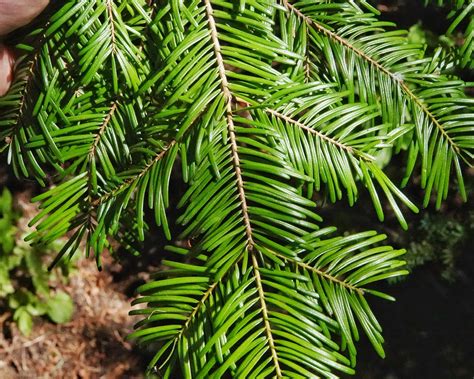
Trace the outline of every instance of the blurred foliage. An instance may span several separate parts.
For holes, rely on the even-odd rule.
[[[58,284],[66,281],[69,274],[74,267],[74,261],[64,261],[53,270],[48,272],[45,262],[45,256],[61,249],[63,243],[59,241],[44,247],[32,246],[22,240],[27,233],[19,225],[21,214],[14,209],[12,195],[6,187],[0,195],[0,310],[10,310],[13,314],[13,318],[22,334],[29,335],[32,329],[34,317],[45,316],[54,322],[59,323],[67,322],[71,319],[74,309],[73,302],[69,295],[62,291],[55,289]]]
[[[456,58],[453,61],[458,68],[462,68],[470,70],[474,70],[474,61],[473,57],[474,51],[474,2],[462,0],[425,0],[425,6],[436,6],[444,9],[447,13],[446,17],[449,22],[449,26],[444,32],[437,35],[429,32],[428,47],[434,47],[433,41],[447,50],[451,50],[451,54]]]
[[[417,222],[413,221],[413,232],[405,234],[391,233],[387,231],[392,239],[399,245],[408,246],[405,256],[407,268],[411,273],[419,267],[428,267],[439,275],[440,279],[452,283],[459,279],[463,270],[460,263],[463,255],[470,253],[470,245],[474,239],[474,210],[467,206],[460,206],[459,198],[439,211],[432,210],[423,214]],[[474,177],[472,172],[466,174],[466,190],[470,193],[474,193]],[[405,278],[391,278],[390,283],[406,280]]]
[[[444,214],[424,214],[416,231],[417,238],[409,244],[405,258],[407,264],[407,268],[411,271],[419,266],[432,263],[438,266],[442,277],[451,282],[455,281],[459,272],[456,263],[457,258],[464,253],[464,249],[469,238],[473,235],[474,229],[474,210],[468,210],[466,218],[461,219],[457,217]]]
[[[434,51],[438,46],[442,46],[445,49],[449,49],[454,47],[456,43],[455,38],[451,35],[447,35],[443,34],[439,35],[435,33],[424,27],[421,21],[416,24],[410,27],[408,37],[410,43],[421,44],[425,45],[428,51]]]

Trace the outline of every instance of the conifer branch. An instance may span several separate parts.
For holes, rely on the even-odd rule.
[[[360,157],[365,160],[370,161],[370,159],[366,155],[350,146],[342,143],[314,129],[309,127],[303,123],[292,118],[279,112],[269,108],[264,109],[269,113],[283,120],[289,124],[296,126],[312,134],[317,136],[323,140],[328,142],[349,153],[350,154],[356,155]]]
[[[108,14],[110,31],[111,35],[112,53],[115,54],[116,52],[116,44],[115,27],[114,23],[113,6],[113,0],[106,0],[107,14]]]
[[[209,26],[211,37],[213,43],[215,55],[221,83],[222,90],[226,105],[226,118],[228,129],[233,162],[240,201],[242,211],[242,215],[245,226],[247,238],[247,250],[252,252],[254,244],[247,202],[241,170],[239,155],[232,110],[233,97],[230,91],[220,45],[217,28],[213,14],[213,9],[210,0],[204,0]]]
[[[103,203],[109,199],[115,196],[122,191],[138,181],[156,164],[162,159],[163,159],[173,146],[175,146],[177,142],[176,140],[172,140],[162,151],[156,154],[156,156],[141,169],[138,174],[128,179],[114,189],[104,194],[99,198],[95,200],[91,205],[96,206]]]
[[[352,291],[356,292],[361,295],[365,294],[363,289],[359,288],[348,283],[336,277],[329,274],[323,270],[318,269],[308,264],[303,262],[275,252],[273,254],[286,261],[291,262],[296,265],[304,269],[315,273],[318,275]]]
[[[194,318],[205,304],[208,299],[212,294],[216,288],[219,283],[219,281],[215,281],[217,282],[212,283],[203,295],[196,306],[194,308],[187,318],[180,332],[176,338],[180,338],[185,332]]]
[[[105,117],[103,122],[96,135],[94,139],[94,141],[90,148],[89,155],[91,159],[95,159],[96,151],[100,142],[101,137],[102,137],[106,130],[117,108],[117,102],[113,102],[111,106],[109,111]]]
[[[12,144],[14,136],[22,125],[22,118],[24,114],[24,108],[27,97],[31,88],[32,82],[31,82],[35,74],[35,68],[39,59],[40,53],[39,51],[36,51],[30,63],[28,68],[24,85],[24,89],[22,92],[21,98],[18,105],[18,110],[16,118],[16,122],[14,123],[14,127],[12,131],[9,136],[4,139],[7,144]]]
[[[375,68],[389,77],[409,96],[420,109],[433,123],[455,151],[459,154],[461,150],[459,147],[447,133],[443,126],[423,102],[409,87],[400,76],[392,72],[377,61],[352,44],[347,40],[341,37],[336,33],[328,29],[308,16],[304,14],[287,0],[282,0],[284,6],[290,11],[306,22],[309,27],[313,27],[320,32],[344,46],[371,64]]]
[[[276,376],[278,378],[282,378],[283,376],[280,365],[276,349],[273,335],[271,326],[269,320],[268,310],[267,305],[265,299],[265,293],[259,269],[259,264],[255,252],[251,252],[251,256],[255,279],[256,284],[260,303],[260,307],[267,337],[268,342],[270,349],[271,355],[275,366]]]

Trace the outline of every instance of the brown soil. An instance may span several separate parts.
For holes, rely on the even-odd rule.
[[[66,324],[56,325],[38,318],[33,331],[29,337],[21,335],[15,324],[11,322],[11,314],[7,313],[0,316],[1,331],[0,336],[0,378],[6,379],[27,378],[80,378],[84,379],[95,378],[143,378],[144,364],[136,347],[125,340],[125,336],[132,330],[134,320],[128,315],[131,299],[124,295],[129,284],[125,281],[113,283],[113,275],[120,272],[120,266],[104,253],[104,270],[99,273],[93,261],[82,259],[77,270],[66,285],[62,289],[71,295],[75,304],[75,313],[72,321]]]

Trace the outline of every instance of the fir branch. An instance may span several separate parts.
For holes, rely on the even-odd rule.
[[[173,146],[174,147],[178,142],[175,140],[173,140],[165,146],[163,150],[156,154],[154,158],[141,168],[137,174],[130,178],[129,178],[112,190],[106,193],[102,194],[100,198],[96,199],[92,204],[93,206],[97,206],[101,204],[114,197],[128,188],[129,188],[135,183],[139,181],[142,177],[146,175],[153,166],[163,159]]]
[[[226,116],[233,162],[236,178],[236,182],[238,189],[242,211],[242,215],[245,226],[247,237],[247,248],[249,252],[253,250],[254,243],[252,235],[252,229],[248,212],[248,207],[244,187],[236,138],[235,129],[232,111],[233,97],[230,91],[223,60],[215,20],[213,16],[213,9],[210,0],[204,0],[208,19],[210,32],[214,48],[223,94],[226,104]]]
[[[271,326],[269,320],[268,312],[268,308],[265,299],[265,290],[264,292],[262,281],[259,270],[259,266],[255,252],[251,252],[252,265],[254,270],[255,276],[255,280],[258,292],[263,321],[264,323],[269,346],[271,353],[272,359],[275,365],[276,377],[281,379],[283,376],[280,365],[277,352],[275,346],[275,344]]]
[[[115,27],[114,23],[113,6],[113,0],[106,0],[107,13],[109,21],[110,32],[111,36],[111,42],[112,54],[116,55],[116,50],[117,50],[116,46]]]
[[[304,269],[315,273],[323,278],[328,279],[328,280],[357,293],[361,295],[365,294],[364,290],[345,282],[345,281],[338,278],[329,274],[323,270],[319,269],[301,261],[284,255],[274,252],[272,253],[282,259]]]
[[[461,153],[461,149],[452,139],[447,133],[443,126],[424,103],[422,99],[417,96],[408,86],[400,76],[392,72],[377,61],[352,44],[347,40],[341,37],[336,33],[328,29],[308,16],[304,14],[287,0],[282,0],[284,6],[291,12],[292,12],[307,23],[309,27],[313,27],[325,35],[347,48],[366,61],[375,68],[389,77],[408,95],[421,110],[433,123],[448,142],[451,147],[459,154]]]
[[[272,109],[266,107],[265,111],[285,121],[290,124],[294,125],[308,132],[317,136],[323,140],[328,142],[349,153],[349,154],[353,154],[358,156],[365,160],[371,160],[366,155],[362,153],[350,146],[342,143],[314,129],[309,127],[302,123],[290,117]]]
[[[96,151],[101,139],[107,128],[116,110],[118,105],[117,102],[113,102],[111,106],[109,111],[105,117],[103,122],[96,135],[93,143],[90,148],[89,155],[90,159],[95,159],[96,153]]]

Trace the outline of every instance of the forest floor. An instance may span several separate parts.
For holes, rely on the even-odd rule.
[[[104,271],[99,272],[93,260],[80,259],[76,272],[70,277],[69,283],[62,288],[73,298],[75,305],[74,317],[69,323],[58,325],[37,318],[35,326],[30,336],[26,337],[21,334],[14,323],[10,322],[12,314],[6,313],[0,316],[0,325],[3,331],[0,335],[0,379],[35,378],[79,378],[83,379],[96,378],[142,378],[145,367],[145,356],[129,342],[125,340],[126,335],[131,332],[134,321],[128,314],[132,299],[126,295],[131,282],[121,274],[122,267],[109,256],[104,254]]]

